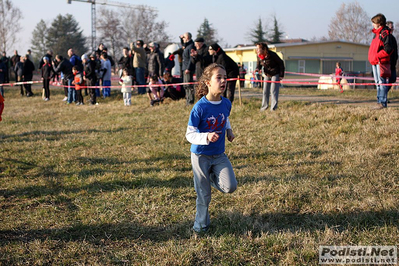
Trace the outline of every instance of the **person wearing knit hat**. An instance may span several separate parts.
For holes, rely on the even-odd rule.
[[[205,41],[203,37],[198,37],[193,41],[196,42],[204,43]]]
[[[84,53],[81,57],[82,62],[84,60],[89,60],[89,57],[85,54]]]
[[[220,47],[217,43],[212,43],[214,44],[209,45],[209,50],[213,50],[217,52],[220,51],[221,48]]]

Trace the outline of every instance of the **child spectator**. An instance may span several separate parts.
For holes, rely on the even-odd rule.
[[[44,63],[42,67],[41,67],[43,83],[44,95],[44,101],[46,101],[50,100],[50,80],[53,76],[55,73],[51,63],[50,62],[48,57],[44,57],[43,60]]]
[[[191,160],[194,177],[194,186],[197,194],[196,205],[196,215],[193,229],[197,232],[203,232],[208,230],[210,225],[209,206],[211,199],[211,186],[224,193],[231,193],[235,191],[237,187],[237,181],[231,164],[225,153],[225,137],[231,142],[235,137],[230,126],[229,117],[232,105],[230,101],[222,96],[227,87],[227,75],[223,66],[214,63],[205,68],[198,85],[196,94],[199,99],[191,111],[186,132],[186,138],[191,144]]]
[[[122,75],[118,83],[122,85],[121,91],[123,94],[124,105],[126,106],[130,106],[131,104],[132,78],[129,74],[129,70],[126,68],[124,68],[122,72]]]
[[[74,76],[74,80],[73,80],[72,84],[75,85],[76,95],[76,105],[84,105],[82,93],[82,86],[84,85],[83,76],[81,72],[79,71],[79,67],[80,66],[76,65],[72,67],[72,72]]]
[[[164,97],[166,98],[170,98],[173,100],[177,100],[185,98],[185,91],[183,87],[177,83],[181,83],[181,79],[173,77],[170,73],[171,72],[165,72],[163,79],[164,84],[166,84],[165,87]]]
[[[157,75],[154,75],[150,77],[150,79],[148,91],[148,98],[149,96],[151,106],[152,106],[156,103],[163,101],[164,97],[164,87],[162,86],[150,86],[153,85],[161,85],[163,84],[161,80],[159,79]]]

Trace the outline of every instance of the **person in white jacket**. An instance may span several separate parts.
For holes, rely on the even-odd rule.
[[[132,78],[129,74],[129,73],[128,69],[123,69],[122,77],[120,79],[119,84],[122,85],[121,91],[123,94],[124,105],[126,106],[130,106],[131,105],[131,101],[132,83]]]

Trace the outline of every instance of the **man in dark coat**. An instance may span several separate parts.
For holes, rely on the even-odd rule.
[[[195,67],[196,79],[198,82],[199,80],[202,75],[204,69],[211,63],[212,63],[212,58],[209,53],[208,51],[208,47],[205,43],[205,42],[204,38],[200,37],[196,39],[195,38],[194,45],[196,49],[196,50],[192,51],[191,56],[191,60],[194,65],[195,63]]]
[[[6,68],[6,70],[4,74],[5,75],[4,78],[4,83],[9,83],[9,79],[10,75],[9,71],[10,69],[10,58],[6,56],[6,52],[4,51],[3,51],[1,59],[0,59],[4,64]]]
[[[28,82],[32,81],[33,75],[33,73],[35,69],[35,67],[32,61],[30,59],[28,54],[27,56],[26,54],[25,59],[23,66],[23,80],[24,82]],[[25,96],[29,97],[33,96],[33,93],[31,89],[31,84],[29,84],[25,83],[24,85],[27,95]]]
[[[96,65],[96,54],[92,53],[88,59],[84,57],[83,61],[84,69],[84,78],[86,81],[86,86],[89,86],[90,104],[95,106],[96,102],[96,88],[92,88],[91,86],[96,86],[97,82]]]
[[[193,42],[191,33],[187,32],[180,36],[182,40],[184,48],[182,56],[182,68],[183,82],[186,83],[192,83],[193,81],[193,76],[195,69],[195,65],[191,60],[191,54],[194,49],[194,44]],[[195,93],[193,84],[188,84],[183,86],[186,92],[186,103],[187,105],[194,104],[195,97]]]
[[[227,78],[229,79],[238,78],[239,73],[239,69],[237,63],[230,58],[217,43],[216,43],[209,45],[209,53],[213,58],[213,62],[221,65],[224,66],[227,74]],[[232,80],[227,82],[227,91],[226,89],[223,96],[228,99],[232,102],[234,101],[234,97],[236,82],[238,80]]]
[[[67,59],[60,55],[56,55],[56,59],[59,64],[57,66],[54,70],[55,73],[59,73],[62,72],[63,74],[63,78],[62,83],[64,87],[64,92],[65,96],[64,101],[68,101],[66,102],[71,103],[76,100],[75,99],[74,91],[72,83],[73,79],[74,81],[74,76],[72,72],[72,63]]]
[[[123,55],[118,62],[118,66],[120,70],[120,76],[120,77],[122,76],[122,72],[121,70],[126,69],[127,69],[130,76],[134,75],[133,74],[132,58],[130,54],[129,56],[129,49],[128,47],[124,47],[123,50]]]
[[[18,51],[16,50],[15,49],[14,54],[11,58],[11,62],[13,71],[15,75],[15,81],[18,81],[18,76],[16,71],[15,68],[18,62],[19,64],[20,60],[20,55],[18,55]]]
[[[392,41],[392,45],[393,51],[390,57],[391,75],[389,79],[389,83],[395,83],[397,78],[396,67],[398,59],[398,52],[397,41],[395,37],[393,36],[394,26],[393,22],[391,21],[387,21],[386,25],[390,30]],[[388,86],[388,93],[391,88],[393,86]]]

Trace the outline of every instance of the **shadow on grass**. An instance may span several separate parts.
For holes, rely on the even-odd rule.
[[[84,134],[99,133],[112,133],[121,132],[127,130],[131,130],[131,128],[118,127],[117,129],[101,130],[94,129],[82,130],[60,131],[56,130],[48,131],[33,131],[12,135],[8,135],[0,136],[0,144],[4,139],[8,142],[21,142],[36,141],[40,139],[43,140],[60,140],[65,139],[66,135],[76,134],[80,135],[84,133]]]
[[[21,196],[29,198],[41,197],[49,195],[55,196],[61,194],[59,193],[73,194],[85,191],[93,195],[95,194],[120,190],[136,189],[148,187],[157,188],[172,188],[193,187],[193,183],[192,178],[183,177],[182,175],[168,180],[166,180],[155,178],[136,178],[129,180],[123,180],[97,181],[84,185],[75,186],[71,185],[72,186],[63,185],[62,182],[58,182],[53,180],[46,180],[46,185],[33,185],[26,187],[8,190],[0,190],[0,195],[6,198],[13,197],[21,197]]]
[[[394,226],[398,227],[399,212],[396,210],[386,210],[377,212],[364,212],[330,213],[326,214],[320,213],[307,214],[287,213],[273,213],[262,215],[255,214],[246,216],[236,212],[224,212],[212,218],[212,223],[208,232],[202,235],[206,237],[219,237],[225,235],[247,236],[249,233],[253,237],[260,237],[263,233],[276,234],[280,234],[285,231],[294,233],[313,232],[318,231],[322,232],[329,228],[340,231],[357,231],[374,230],[378,227]],[[28,229],[0,230],[0,245],[4,246],[12,242],[27,242],[37,240],[83,241],[98,244],[115,241],[126,240],[138,240],[160,242],[164,242],[173,239],[188,239],[192,237],[193,233],[191,229],[193,221],[184,221],[174,224],[167,224],[159,226],[147,226],[137,223],[125,223],[99,224],[89,225],[78,223],[64,228],[54,229]]]
[[[280,213],[256,214],[245,216],[239,213],[232,213],[226,212],[219,215],[213,222],[212,230],[216,235],[229,234],[245,234],[250,230],[253,236],[260,236],[262,232],[275,233],[284,231],[288,231],[293,233],[298,232],[305,232],[323,231],[327,228],[333,228],[338,231],[342,232],[347,230],[354,231],[374,230],[378,227],[382,227],[391,226],[398,227],[399,211],[392,209],[392,210],[356,212],[319,213]]]
[[[39,179],[44,181],[44,185],[33,185],[11,189],[0,189],[0,195],[6,198],[23,196],[28,198],[41,197],[48,195],[57,195],[61,193],[74,194],[83,191],[93,194],[126,189],[135,189],[147,187],[160,188],[172,188],[193,187],[192,177],[188,178],[181,175],[184,173],[191,172],[191,166],[184,166],[183,163],[179,164],[180,160],[187,161],[188,157],[177,154],[169,154],[164,157],[142,158],[130,160],[120,160],[116,158],[96,157],[92,158],[84,157],[79,157],[76,160],[84,163],[85,167],[79,171],[69,172],[56,171],[57,166],[50,166],[42,167],[32,163],[26,163],[22,161],[10,159],[5,160],[11,170],[1,169],[4,175],[19,177],[24,176],[24,172],[37,169],[36,173],[25,177],[31,179]],[[84,185],[65,184],[65,180],[75,176],[82,181],[93,177],[97,179],[103,179],[103,176],[107,174],[111,176],[125,176],[104,180],[98,180]],[[166,178],[159,173],[166,169],[170,172],[172,178]],[[172,160],[177,164],[171,166],[170,160]],[[164,168],[158,166],[165,164]]]

